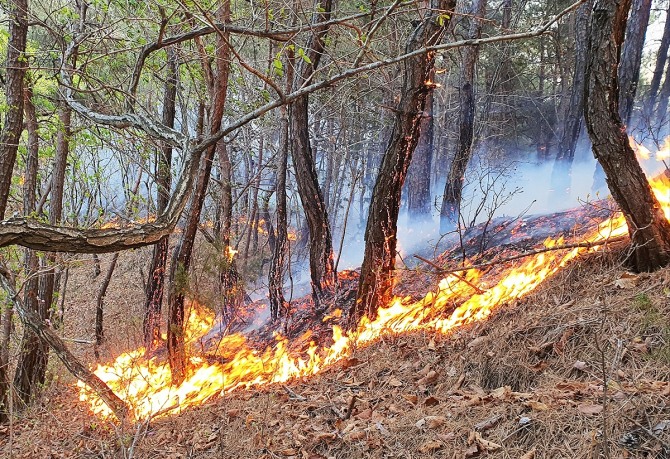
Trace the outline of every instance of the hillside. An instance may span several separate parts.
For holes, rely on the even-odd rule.
[[[386,337],[354,353],[351,358],[318,375],[283,385],[270,385],[258,390],[239,390],[193,409],[136,426],[120,426],[90,414],[66,376],[49,384],[41,404],[30,409],[20,420],[0,431],[2,457],[79,457],[201,458],[256,457],[260,458],[437,457],[564,458],[631,457],[664,458],[670,454],[670,410],[667,405],[670,395],[670,268],[653,274],[627,275],[620,264],[621,252],[592,254],[572,263],[525,298],[499,308],[487,321],[442,335],[425,332]],[[604,373],[609,383],[603,386]]]

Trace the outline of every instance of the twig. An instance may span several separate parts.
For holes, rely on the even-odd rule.
[[[620,236],[596,242],[586,242],[567,244],[551,247],[546,247],[529,252],[527,252],[502,259],[484,263],[467,266],[459,268],[447,269],[439,268],[439,270],[432,273],[436,274],[452,274],[458,272],[466,271],[472,269],[479,269],[505,263],[530,256],[552,251],[564,250],[578,248],[592,248],[604,245],[610,243],[614,243],[624,241],[628,239],[628,235],[624,236]]]
[[[670,449],[670,443],[665,442],[665,441],[658,436],[652,431],[645,427],[635,420],[626,415],[624,415],[625,418],[636,425],[636,426],[642,430],[648,435],[656,440],[664,447]]]
[[[308,399],[302,395],[298,394],[288,387],[286,386],[282,386],[282,388],[286,391],[289,396],[289,398],[301,401],[307,401]]]
[[[356,400],[356,396],[352,395],[349,400],[345,415],[344,414],[343,420],[347,420],[351,417],[354,407]]]
[[[473,289],[479,294],[483,294],[484,291],[462,276],[455,273],[450,273],[461,281],[465,283]],[[430,265],[440,271],[443,269],[438,265],[427,259],[415,254],[414,257]]]

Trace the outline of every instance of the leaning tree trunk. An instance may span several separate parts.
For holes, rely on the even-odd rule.
[[[403,83],[401,96],[395,111],[395,117],[390,141],[385,151],[375,185],[369,211],[365,237],[365,249],[356,302],[349,315],[349,325],[354,328],[364,314],[371,319],[375,319],[379,307],[388,304],[392,297],[393,275],[395,266],[397,235],[397,219],[400,205],[401,191],[413,153],[419,139],[421,119],[425,109],[427,95],[434,89],[434,85],[429,79],[434,66],[435,52],[427,52],[404,61]],[[441,40],[455,5],[455,0],[432,0],[430,12],[412,33],[406,46],[407,52],[438,44]]]
[[[450,165],[445,186],[440,217],[440,232],[446,232],[458,225],[460,217],[460,210],[465,173],[472,154],[475,111],[474,86],[475,82],[475,67],[477,62],[479,50],[478,46],[469,46],[464,48],[462,55],[462,64],[460,78],[461,85],[459,96],[459,135],[457,148]],[[469,34],[470,39],[475,39],[479,37],[481,32],[481,19],[485,15],[486,0],[474,0],[472,7],[472,16]]]
[[[186,372],[186,358],[184,342],[184,316],[185,290],[184,285],[188,275],[195,238],[208,185],[214,156],[216,149],[216,143],[208,148],[203,156],[199,173],[191,199],[190,206],[186,215],[186,222],[180,239],[174,250],[171,263],[169,280],[170,290],[168,302],[167,337],[168,359],[171,371],[173,384],[180,384],[184,379]],[[224,30],[218,34],[216,59],[217,65],[217,71],[214,84],[209,130],[210,135],[220,131],[227,92],[231,53],[228,45],[229,33]],[[221,4],[218,14],[222,22],[230,22],[230,1],[226,0]]]
[[[584,79],[586,64],[586,54],[589,35],[589,24],[593,1],[589,0],[580,6],[575,14],[575,56],[574,71],[570,96],[570,102],[565,113],[561,138],[558,144],[558,150],[552,172],[552,187],[555,192],[569,192],[571,181],[571,170],[577,144],[582,127],[584,112]]]
[[[334,263],[331,231],[327,213],[327,207],[320,187],[309,136],[308,111],[308,96],[304,95],[293,103],[291,109],[290,129],[292,134],[292,155],[298,191],[305,214],[309,231],[310,271],[314,305],[317,312],[326,309],[325,299],[333,294],[337,280]],[[310,41],[307,46],[306,58],[301,61],[296,74],[298,85],[308,82],[313,76],[319,64],[325,48],[324,41],[329,25],[314,27]],[[314,15],[313,23],[324,22],[330,18],[334,0],[316,3],[319,12]]]
[[[433,143],[434,126],[433,117],[433,92],[431,91],[426,95],[425,110],[421,119],[420,128],[420,137],[410,165],[408,171],[406,193],[407,191],[407,209],[409,217],[413,219],[430,219],[431,215],[431,168],[434,144]],[[434,81],[435,74],[434,69],[429,78],[429,81]]]
[[[165,236],[154,246],[152,261],[149,271],[149,278],[145,291],[146,297],[143,327],[145,348],[150,349],[157,344],[160,339],[160,319],[163,297],[166,265],[168,253],[169,236]],[[156,156],[157,214],[162,214],[167,207],[170,195],[171,179],[172,147],[166,142]],[[177,71],[177,57],[175,51],[168,47],[168,59],[167,74],[164,91],[162,122],[165,126],[173,128],[176,113]]]
[[[618,69],[619,114],[624,126],[629,125],[632,114],[639,79],[643,48],[650,14],[651,0],[632,0],[632,8],[625,32],[622,54]],[[597,163],[593,181],[592,190],[597,191],[605,186],[606,174],[601,163]]]
[[[620,118],[617,69],[631,0],[599,0],[594,7],[591,25],[591,35],[587,57],[585,107],[586,124],[593,146],[594,155],[602,165],[610,191],[626,218],[633,246],[630,262],[637,271],[651,271],[670,263],[670,225],[656,199],[628,141],[625,126]]]

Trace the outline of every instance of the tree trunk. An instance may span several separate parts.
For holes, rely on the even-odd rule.
[[[670,2],[666,10],[666,17],[664,25],[664,30],[656,57],[655,66],[648,95],[645,104],[645,109],[644,118],[646,123],[650,126],[652,125],[653,113],[662,79],[664,70],[668,55],[668,51],[670,48]]]
[[[561,138],[558,144],[558,150],[552,172],[552,187],[556,193],[568,193],[571,183],[571,170],[577,144],[582,127],[582,122],[584,114],[584,80],[586,64],[586,54],[589,35],[589,27],[591,11],[594,1],[590,0],[581,5],[575,13],[575,45],[574,70],[570,95],[570,102],[566,111]]]
[[[475,82],[475,68],[478,58],[479,48],[475,46],[466,46],[462,52],[462,64],[460,78],[461,85],[459,97],[459,133],[457,149],[452,159],[446,181],[440,217],[440,230],[444,233],[457,226],[460,218],[460,209],[465,173],[472,154],[475,111],[474,86]],[[481,19],[485,14],[486,0],[474,0],[472,7],[472,16],[469,33],[471,39],[479,38],[481,31]]]
[[[327,209],[319,183],[309,137],[308,110],[308,96],[304,95],[293,103],[291,109],[290,129],[292,134],[292,157],[295,170],[298,190],[306,218],[309,231],[310,271],[315,311],[320,312],[326,308],[325,299],[333,294],[337,280],[334,265],[331,231],[327,213]],[[307,58],[302,60],[298,66],[296,87],[311,80],[324,52],[324,41],[329,26],[320,26],[313,29],[313,34],[307,46]],[[334,0],[317,3],[320,12],[314,14],[313,22],[323,22],[330,18]]]
[[[651,7],[651,0],[633,0],[632,9],[627,24],[620,63],[618,71],[619,85],[619,108],[621,118],[625,125],[629,125],[632,113],[639,80],[642,56],[647,28],[649,22]]]
[[[624,33],[631,0],[598,0],[594,8],[591,25],[591,35],[587,58],[585,107],[586,125],[592,142],[594,155],[602,165],[610,191],[624,213],[633,245],[631,264],[637,271],[651,271],[670,263],[670,225],[656,199],[628,141],[625,127],[620,118],[617,67],[619,63],[621,46],[624,40]]]
[[[413,153],[419,139],[421,118],[424,112],[427,94],[435,88],[432,84],[427,84],[433,69],[435,58],[435,52],[428,52],[404,61],[403,83],[401,96],[395,111],[395,116],[391,138],[382,159],[382,163],[377,177],[369,210],[365,236],[365,249],[356,302],[349,315],[349,326],[355,328],[363,314],[371,320],[375,318],[379,307],[388,305],[392,297],[393,273],[395,266],[397,235],[397,222],[402,188]],[[434,0],[426,17],[412,33],[406,46],[407,52],[436,44],[440,42],[455,5],[455,0]]]
[[[420,137],[410,165],[408,170],[407,183],[407,196],[408,214],[411,219],[430,219],[431,215],[431,170],[433,151],[433,136],[434,132],[433,113],[433,91],[429,91],[426,97],[425,108],[420,124]],[[435,74],[434,68],[428,80],[434,83]]]
[[[168,254],[169,236],[165,236],[154,246],[152,261],[149,271],[149,276],[145,293],[146,299],[143,326],[145,348],[151,349],[160,341],[160,319],[164,288],[166,263]],[[171,188],[171,177],[172,147],[166,142],[156,156],[157,212],[160,216],[166,209],[168,204]],[[167,74],[164,91],[162,123],[170,128],[174,127],[176,108],[177,76],[177,56],[172,48],[168,48]]]
[[[39,377],[44,374],[48,349],[31,329],[26,329],[21,342],[20,353],[14,380],[14,388],[22,402],[27,405],[43,380]],[[32,90],[31,86],[26,86],[24,106],[26,125],[28,136],[28,145],[26,163],[25,178],[23,186],[23,201],[24,215],[31,215],[35,210],[35,203],[38,165],[39,145],[38,124],[34,105],[32,101]],[[32,249],[25,249],[24,263],[27,279],[24,286],[24,304],[26,308],[39,314],[44,319],[39,302],[39,278],[37,274],[39,267],[37,254]]]
[[[24,80],[28,64],[28,60],[25,55],[28,25],[27,17],[28,13],[28,0],[15,0],[9,3],[9,34],[7,50],[5,96],[5,117],[3,126],[0,132],[0,220],[4,219],[20,137],[23,129],[24,95]]]
[[[168,301],[167,338],[168,358],[172,376],[172,383],[178,385],[183,381],[186,373],[186,358],[183,333],[184,327],[184,315],[185,289],[197,230],[210,176],[216,144],[208,148],[203,156],[200,169],[191,199],[190,206],[186,215],[186,222],[180,239],[174,250],[171,263],[169,281],[170,289]],[[210,135],[219,131],[221,126],[227,92],[230,64],[229,33],[224,30],[219,33],[217,40],[217,51],[216,55],[217,71],[215,79],[209,130]],[[222,22],[226,23],[230,21],[230,1],[226,0],[220,5],[218,14]]]
[[[96,298],[96,311],[95,330],[96,346],[101,346],[104,336],[103,320],[104,308],[104,299],[118,260],[119,253],[118,252],[113,255],[107,272],[99,288]],[[96,358],[97,354],[97,347],[96,350]]]

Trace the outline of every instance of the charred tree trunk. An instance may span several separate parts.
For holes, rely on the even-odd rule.
[[[632,0],[599,0],[594,7],[591,25],[591,35],[587,58],[585,107],[586,124],[593,146],[593,153],[602,166],[607,178],[607,183],[612,194],[625,216],[633,245],[633,251],[630,261],[635,270],[642,271],[651,271],[670,263],[670,225],[656,199],[628,141],[625,127],[620,117],[617,67],[619,62],[628,13]]]
[[[463,49],[461,73],[460,78],[461,85],[459,97],[459,133],[457,149],[452,159],[446,181],[440,216],[440,232],[446,232],[458,225],[460,217],[460,209],[465,173],[472,154],[475,111],[474,86],[475,82],[475,71],[479,50],[478,46],[468,46]],[[474,0],[472,7],[472,16],[469,34],[470,39],[477,39],[481,33],[481,19],[485,14],[486,0]]]
[[[160,319],[164,288],[166,263],[168,254],[169,236],[165,236],[154,246],[152,261],[149,271],[149,276],[145,293],[146,297],[143,327],[145,348],[150,349],[157,344],[160,339]],[[171,180],[172,147],[166,143],[157,154],[156,163],[157,207],[157,215],[161,214],[166,210],[170,196]],[[176,114],[177,71],[177,58],[176,53],[168,47],[168,72],[165,84],[163,105],[162,122],[165,126],[173,128]]]
[[[310,271],[315,311],[320,312],[326,308],[324,302],[325,298],[333,294],[337,280],[334,264],[331,232],[326,205],[318,181],[315,163],[309,137],[308,110],[308,96],[304,95],[292,103],[290,125],[293,163],[295,168],[298,191],[306,217],[309,233]],[[308,45],[307,59],[303,59],[298,67],[296,87],[310,81],[318,66],[324,51],[324,41],[329,26],[319,26],[314,28],[312,37]],[[325,22],[330,18],[334,0],[317,3],[321,11],[314,14],[313,23]]]
[[[4,122],[0,135],[0,220],[4,218],[7,205],[20,136],[23,129],[24,95],[24,80],[27,68],[27,59],[25,55],[28,26],[27,16],[28,12],[28,0],[16,0],[9,3],[9,34],[7,50],[5,94],[5,104],[6,108]]]
[[[408,214],[410,218],[419,219],[430,219],[431,215],[431,168],[433,153],[433,136],[434,132],[433,113],[433,91],[429,91],[426,97],[425,108],[420,124],[420,137],[410,165],[408,170],[407,183],[407,196]],[[435,73],[433,68],[428,81],[434,83]]]
[[[393,274],[395,266],[397,234],[397,222],[402,188],[411,159],[419,139],[421,118],[424,112],[427,94],[434,89],[432,84],[426,84],[433,69],[435,57],[435,52],[429,52],[404,61],[403,83],[401,96],[395,111],[395,116],[391,138],[382,159],[382,163],[377,177],[369,210],[365,238],[366,244],[356,303],[349,314],[349,326],[355,328],[362,316],[366,315],[371,320],[375,318],[379,307],[387,305],[392,298]],[[406,46],[408,52],[439,43],[455,6],[455,0],[435,0],[431,2],[430,12],[412,33]]]
[[[645,111],[644,115],[645,121],[651,126],[653,118],[654,108],[656,104],[658,93],[661,83],[670,45],[670,4],[669,2],[666,12],[666,17],[664,26],[664,30],[656,57],[655,66],[648,95],[645,104]]]
[[[584,114],[584,91],[587,44],[588,46],[590,16],[594,1],[590,0],[581,5],[575,13],[575,60],[570,101],[566,111],[561,138],[558,144],[558,150],[552,172],[552,188],[557,192],[568,192],[571,184],[571,170],[580,133],[581,133]]]
[[[195,238],[206,193],[216,148],[216,144],[207,149],[202,159],[198,177],[191,198],[190,206],[186,214],[186,222],[180,239],[174,250],[171,263],[169,280],[170,288],[168,303],[167,336],[168,359],[171,370],[173,384],[180,384],[184,379],[186,372],[186,358],[183,333],[184,329],[184,319],[185,285],[187,280]],[[209,134],[219,131],[221,126],[227,92],[230,64],[229,33],[224,30],[219,33],[217,40],[217,51],[216,55],[217,69],[214,85],[212,101],[212,112],[210,117]],[[217,13],[223,23],[230,22],[230,0],[225,0],[221,5]]]

